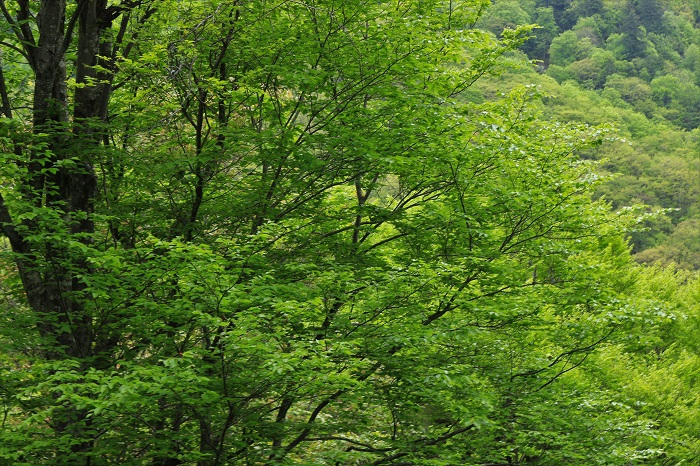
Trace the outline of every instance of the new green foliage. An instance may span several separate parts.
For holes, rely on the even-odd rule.
[[[78,2],[53,13],[60,35],[43,20],[60,2],[43,2],[36,23],[29,2],[0,2],[15,36],[2,44],[20,65],[8,70],[7,83],[34,82],[8,91],[26,100],[51,90],[54,105],[41,107],[41,120],[25,105],[15,105],[3,118],[0,217],[12,250],[5,248],[3,317],[0,323],[0,395],[6,415],[0,431],[0,459],[11,464],[251,465],[256,464],[620,464],[663,456],[667,443],[655,441],[653,415],[628,408],[637,394],[583,369],[602,347],[627,352],[625,336],[682,314],[680,307],[662,315],[657,304],[667,302],[637,285],[640,280],[621,234],[635,222],[634,213],[612,214],[605,201],[592,201],[598,164],[578,157],[611,137],[609,128],[558,123],[541,117],[540,91],[524,85],[478,105],[468,100],[475,82],[516,62],[502,59],[528,39],[532,27],[500,31],[500,39],[473,27],[488,2],[234,2],[210,0],[123,3]],[[29,40],[64,36],[55,64],[82,77],[73,85],[61,73],[48,89],[37,78]],[[672,454],[687,459],[698,451],[692,442]],[[687,380],[681,359],[673,372]],[[85,36],[75,42],[70,36],[73,26]]]
[[[630,207],[636,203],[647,204],[649,212],[661,212],[664,208],[666,218],[645,219],[645,230],[632,232],[631,238],[634,252],[639,261],[672,264],[681,268],[697,269],[694,251],[698,247],[697,236],[684,233],[697,217],[699,172],[697,153],[698,84],[695,59],[700,41],[694,9],[680,1],[641,1],[573,2],[567,6],[560,2],[537,1],[530,20],[539,22],[537,11],[552,8],[555,24],[544,16],[544,28],[532,31],[535,36],[520,48],[532,59],[544,58],[538,71],[556,80],[559,86],[533,72],[503,75],[498,82],[486,83],[484,96],[493,95],[492,87],[508,88],[514,84],[537,83],[553,98],[546,100],[545,114],[556,119],[594,124],[612,122],[629,143],[611,145],[601,150],[587,151],[585,157],[605,160],[605,170],[612,175],[596,192],[612,202],[613,208]],[[550,44],[545,55],[536,45],[545,41]],[[584,6],[593,7],[595,11],[586,12]],[[675,227],[680,227],[678,234],[672,234]]]

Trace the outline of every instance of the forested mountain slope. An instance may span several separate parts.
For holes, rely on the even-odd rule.
[[[561,2],[554,5],[480,0],[113,0],[0,0],[0,245],[0,464],[17,466],[429,465],[694,465],[700,456],[700,289],[694,256],[697,206],[692,175],[698,141],[697,117],[687,109],[697,82],[692,63],[698,13],[679,4],[655,4],[679,34],[622,24],[631,7],[643,25],[651,3]],[[578,76],[601,55],[612,68],[596,80]],[[659,258],[675,266],[639,264],[630,253],[629,236],[644,262]],[[531,26],[502,28],[535,20],[546,26],[538,37]],[[591,17],[601,32],[576,26]],[[528,62],[526,53],[543,61],[539,70]],[[653,209],[680,209],[646,218]],[[640,200],[650,207],[625,208]],[[661,38],[678,39],[664,49]],[[659,57],[643,55],[654,46]]]
[[[605,161],[603,173],[616,175],[596,190],[617,209],[642,204],[649,206],[649,213],[665,209],[665,214],[652,217],[644,222],[645,231],[632,232],[632,244],[637,260],[650,263],[657,262],[697,270],[700,266],[700,107],[700,50],[699,3],[655,0],[573,1],[519,1],[499,0],[485,12],[478,24],[497,34],[505,27],[533,22],[542,26],[521,48],[531,60],[536,60],[539,77],[529,68],[522,68],[519,75],[505,74],[497,81],[483,82],[485,98],[514,84],[536,83],[551,97],[544,100],[544,114],[553,119],[594,124],[613,123],[624,140],[589,151],[583,156]]]

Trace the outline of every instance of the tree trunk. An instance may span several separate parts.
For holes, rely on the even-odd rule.
[[[0,197],[0,215],[3,231],[10,240],[21,280],[30,306],[37,315],[38,329],[44,341],[43,354],[50,360],[79,359],[82,369],[104,364],[110,358],[96,358],[98,352],[107,353],[112,350],[108,339],[100,342],[94,335],[91,315],[79,296],[86,286],[79,276],[90,272],[86,256],[68,250],[67,246],[77,241],[90,245],[95,228],[92,218],[97,185],[93,159],[99,152],[102,138],[100,124],[107,112],[101,112],[105,88],[96,71],[101,45],[101,35],[111,21],[114,10],[108,10],[106,0],[78,0],[73,17],[66,19],[67,0],[41,0],[36,18],[38,41],[34,41],[34,32],[23,26],[30,16],[28,0],[18,1],[19,8],[13,29],[23,45],[34,73],[33,116],[33,130],[36,140],[45,146],[25,153],[27,174],[23,185],[18,187],[27,208],[38,208],[41,215],[50,215],[49,219],[63,219],[51,222],[34,217],[15,224],[4,200]],[[57,433],[67,433],[77,441],[70,449],[75,453],[87,451],[93,443],[86,431],[90,421],[85,410],[68,406],[55,411],[50,423]],[[73,115],[70,120],[66,67],[66,52],[77,28],[76,86]]]

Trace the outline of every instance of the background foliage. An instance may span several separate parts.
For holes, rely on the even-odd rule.
[[[699,310],[696,250],[697,206],[692,175],[699,130],[682,92],[694,92],[690,77],[697,11],[676,4],[607,2],[483,2],[250,1],[34,2],[0,1],[6,26],[2,31],[0,213],[3,229],[0,397],[4,413],[0,431],[0,461],[11,465],[346,464],[385,465],[607,464],[689,464],[700,455],[697,387]],[[676,261],[673,268],[639,266],[630,255],[629,235],[641,261]],[[581,80],[575,72],[591,69],[585,59],[608,67]],[[662,73],[651,47],[678,69]],[[668,216],[650,216],[637,202],[664,209]],[[544,26],[542,36],[523,24],[536,20]],[[543,61],[538,75],[523,53]],[[688,40],[678,62],[671,53]],[[619,133],[603,123],[614,120]]]
[[[700,195],[700,151],[698,131],[700,110],[700,76],[696,62],[700,45],[698,2],[680,2],[653,0],[563,2],[551,1],[512,2],[508,0],[498,0],[477,23],[500,35],[502,23],[494,22],[497,16],[522,25],[522,21],[540,24],[540,29],[520,49],[538,63],[538,75],[531,69],[522,70],[521,75],[506,75],[499,81],[483,81],[482,99],[518,83],[537,83],[550,97],[545,100],[545,114],[558,120],[597,124],[612,122],[625,140],[585,153],[585,157],[604,161],[604,172],[615,175],[596,189],[596,196],[605,196],[614,209],[639,204],[648,205],[648,212],[666,212],[644,221],[644,230],[632,233],[633,251],[640,262],[670,264],[680,268],[697,270],[700,265],[700,230],[698,226],[698,201]]]

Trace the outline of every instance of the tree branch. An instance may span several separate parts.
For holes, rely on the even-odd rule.
[[[393,450],[393,448],[376,448],[369,444],[345,437],[341,436],[334,436],[309,437],[304,440],[308,442],[315,441],[341,441],[349,443],[354,445],[358,445],[363,448],[353,447],[349,447],[347,451],[353,450],[357,451],[370,452],[385,452]]]
[[[438,437],[431,439],[418,439],[411,443],[411,447],[415,449],[422,446],[433,446],[441,443],[463,433],[475,428],[474,423],[451,432],[448,432]],[[374,462],[373,465],[380,465],[409,455],[409,452],[401,452],[381,459]]]
[[[36,65],[34,53],[34,49],[36,45],[31,29],[26,24],[22,25],[19,21],[24,21],[28,19],[28,4],[27,0],[19,1],[21,17],[18,17],[16,21],[6,8],[5,0],[0,0],[0,9],[5,19],[10,26],[23,47],[25,52],[22,55],[26,57],[31,68],[34,70]]]
[[[64,54],[68,48],[72,40],[73,32],[75,26],[82,11],[85,6],[90,0],[79,0],[78,4],[69,21],[67,25],[63,43],[61,49]]]
[[[546,371],[546,370],[555,366],[565,358],[569,358],[575,354],[580,353],[587,353],[591,351],[604,341],[617,330],[618,325],[616,325],[602,337],[596,341],[584,347],[571,349],[560,354],[549,364],[543,368],[518,373],[511,376],[511,381],[518,377],[530,377]],[[571,369],[569,369],[562,372],[560,371],[553,379],[566,372]],[[540,389],[551,383],[551,381],[539,388]],[[582,361],[574,367],[577,367]]]

